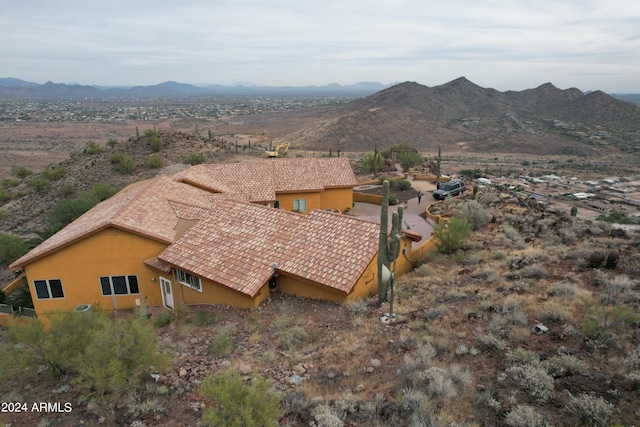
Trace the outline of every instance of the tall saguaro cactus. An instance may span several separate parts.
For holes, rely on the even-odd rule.
[[[441,180],[441,158],[442,160],[441,151],[441,145],[439,145],[438,152],[438,154],[436,158],[436,182],[440,182]]]
[[[393,296],[393,277],[395,274],[396,261],[400,252],[400,246],[402,235],[402,229],[403,207],[399,206],[398,211],[393,213],[392,218],[392,230],[389,232],[388,226],[389,188],[389,182],[385,180],[383,183],[383,194],[382,198],[379,240],[378,261],[378,301],[381,303],[387,300],[387,285],[383,279],[383,266],[392,271],[390,303],[392,312]],[[393,271],[389,266],[393,263]]]
[[[383,183],[383,193],[381,205],[381,214],[379,238],[379,246],[377,262],[378,272],[378,302],[381,303],[386,301],[387,287],[383,280],[383,266],[389,267],[388,250],[388,218],[389,196],[389,183],[386,179]]]

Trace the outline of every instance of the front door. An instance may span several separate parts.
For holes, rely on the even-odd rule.
[[[172,293],[171,281],[160,276],[160,284],[163,303],[164,307],[171,309],[175,308],[174,307],[174,303]]]

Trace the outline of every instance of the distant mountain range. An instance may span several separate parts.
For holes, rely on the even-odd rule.
[[[334,97],[359,97],[366,96],[391,86],[373,82],[363,82],[350,85],[342,85],[335,83],[323,86],[270,86],[240,85],[230,86],[218,85],[198,86],[171,81],[149,86],[113,87],[56,83],[50,82],[40,84],[29,82],[15,78],[0,78],[0,99],[38,98],[43,99],[66,98],[109,98],[132,97],[139,98],[213,96],[231,97],[242,96],[276,96],[309,97],[319,96]]]
[[[323,150],[340,145],[345,151],[371,151],[376,143],[383,148],[392,144],[407,143],[424,150],[435,150],[439,144],[456,146],[457,150],[484,152],[521,152],[574,155],[594,155],[609,143],[635,152],[640,135],[640,107],[630,102],[620,100],[600,91],[585,93],[575,88],[562,90],[548,82],[534,89],[501,92],[494,89],[481,87],[462,77],[442,85],[429,87],[413,82],[405,82],[342,105],[336,110],[337,114],[321,123],[287,136],[289,140],[295,141],[306,148]],[[608,135],[606,141],[596,143],[603,135]]]

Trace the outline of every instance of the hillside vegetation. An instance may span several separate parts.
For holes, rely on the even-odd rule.
[[[426,260],[416,260],[416,269],[397,281],[394,319],[384,318],[389,307],[373,298],[347,306],[275,294],[255,311],[218,307],[183,307],[171,313],[157,308],[146,322],[155,326],[157,348],[171,360],[169,369],[148,368],[158,376],[142,376],[134,394],[123,391],[111,406],[100,405],[100,396],[86,394],[83,381],[71,374],[59,376],[36,365],[2,382],[2,401],[54,400],[73,403],[73,412],[61,414],[2,414],[12,426],[31,425],[46,418],[54,426],[102,422],[107,425],[199,425],[205,420],[258,419],[269,414],[282,425],[350,426],[458,426],[635,425],[640,417],[640,282],[640,235],[612,229],[610,225],[547,212],[536,202],[514,193],[483,189],[474,200],[467,196],[438,208],[472,224],[476,231],[452,254],[434,253]],[[255,403],[253,384],[269,396],[277,396],[277,417],[269,400],[249,411],[234,407],[228,393],[241,393]]]

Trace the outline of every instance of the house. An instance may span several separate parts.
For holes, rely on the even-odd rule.
[[[256,307],[275,290],[302,296],[342,302],[375,294],[377,290],[378,223],[328,211],[353,205],[349,197],[356,180],[347,159],[271,159],[263,162],[268,166],[249,163],[197,166],[174,176],[162,176],[133,184],[98,205],[12,264],[11,269],[25,271],[37,315],[48,319],[50,313],[72,310],[80,305],[109,310],[130,308],[140,304],[173,308],[180,304],[221,304],[250,308]],[[408,236],[402,253],[410,255],[411,244]],[[277,201],[283,209],[273,208]]]
[[[353,188],[358,184],[347,158],[341,158],[285,158],[273,159],[257,162],[205,164],[192,167],[175,176],[177,180],[216,193],[238,194],[246,197],[250,202],[303,213],[316,209],[329,209],[340,212],[353,207]]]

